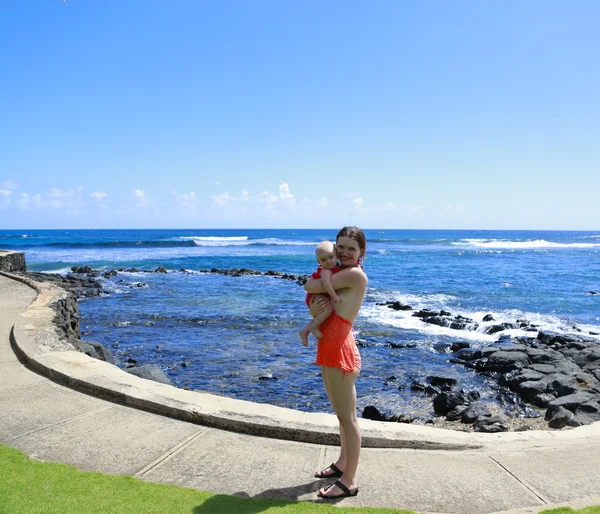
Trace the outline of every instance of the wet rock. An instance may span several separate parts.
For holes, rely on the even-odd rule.
[[[465,401],[464,397],[460,396],[456,394],[452,393],[443,392],[434,398],[433,403],[434,411],[438,414],[446,415],[452,410],[459,405],[463,405]]]
[[[459,350],[466,349],[470,348],[470,343],[466,342],[456,342],[451,345],[450,350],[453,352],[458,352]]]
[[[116,366],[116,361],[111,351],[99,342],[87,341],[82,341],[84,340],[70,338],[69,341],[77,350],[93,358],[107,362]]]
[[[377,421],[388,421],[389,417],[381,412],[378,408],[372,405],[368,405],[363,409],[362,418]]]
[[[163,370],[159,367],[155,365],[149,364],[145,365],[133,367],[126,369],[127,372],[138,377],[169,385],[173,385],[172,381],[169,378]]]
[[[449,378],[434,376],[430,376],[426,378],[432,386],[441,388],[445,391],[448,391],[457,385],[457,380],[453,378]]]
[[[396,310],[400,310],[405,311],[412,310],[412,307],[408,305],[403,304],[399,301],[395,301],[391,302],[387,302],[376,305],[384,305],[391,309]]]
[[[434,395],[442,393],[440,388],[425,384],[422,383],[417,381],[413,381],[411,385],[411,389],[414,391],[420,391],[430,395]]]

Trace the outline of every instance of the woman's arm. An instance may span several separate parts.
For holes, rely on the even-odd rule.
[[[367,278],[362,269],[356,267],[345,269],[331,276],[331,283],[334,289],[337,290],[352,287],[365,281],[366,282]],[[320,279],[314,279],[310,278],[304,286],[305,291],[313,294],[326,293],[325,289],[322,284]]]

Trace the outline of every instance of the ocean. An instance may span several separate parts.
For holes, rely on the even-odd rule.
[[[100,342],[110,348],[123,368],[130,363],[160,365],[177,385],[237,398],[314,412],[331,412],[316,365],[314,339],[307,349],[301,345],[297,332],[309,321],[303,288],[295,282],[266,276],[251,275],[238,277],[200,272],[206,269],[249,268],[264,272],[271,270],[300,275],[312,273],[316,268],[314,246],[323,239],[335,240],[336,229],[304,230],[22,230],[0,231],[0,248],[25,252],[28,270],[67,274],[72,266],[88,265],[102,271],[123,267],[153,270],[163,265],[170,273],[121,273],[110,279],[99,278],[109,294],[80,300],[82,338]],[[368,246],[364,268],[369,278],[367,296],[355,325],[364,367],[357,382],[358,409],[373,405],[386,412],[403,413],[423,422],[432,415],[431,397],[410,387],[434,375],[457,379],[459,388],[479,391],[484,401],[499,404],[505,412],[523,416],[538,415],[532,408],[505,402],[494,380],[453,363],[449,346],[456,342],[468,342],[474,349],[532,333],[512,328],[491,335],[484,333],[490,325],[524,319],[542,330],[570,334],[600,334],[600,293],[600,261],[600,232],[560,231],[365,230]],[[478,330],[458,330],[425,323],[411,313],[424,308],[447,311],[478,322]],[[395,311],[380,303],[396,300],[413,307],[413,311]],[[485,315],[492,314],[495,322],[482,322]]]

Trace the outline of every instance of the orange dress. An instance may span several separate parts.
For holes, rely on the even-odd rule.
[[[316,365],[340,368],[345,376],[361,369],[361,358],[354,337],[352,323],[346,319],[341,317],[334,311],[321,325],[319,329],[323,335],[323,338],[318,340]]]

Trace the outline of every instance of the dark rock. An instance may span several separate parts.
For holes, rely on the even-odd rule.
[[[463,414],[467,408],[465,405],[458,405],[448,412],[446,416],[446,420],[451,421],[456,421],[460,420]]]
[[[411,385],[411,389],[415,391],[420,391],[430,395],[436,395],[441,393],[441,389],[440,388],[425,384],[422,383],[417,381],[413,381]]]
[[[116,361],[111,351],[103,345],[101,343],[89,341],[83,341],[79,339],[70,338],[69,341],[77,350],[93,358],[107,362],[116,366]]]
[[[578,426],[593,423],[600,420],[600,404],[596,401],[592,401],[581,405],[575,410],[575,414],[573,419],[568,423],[572,426]]]
[[[462,396],[452,393],[443,392],[434,398],[433,403],[434,410],[437,414],[441,414],[445,415],[459,405],[464,404],[465,400]]]
[[[547,383],[543,380],[535,380],[533,381],[526,381],[522,382],[516,386],[514,390],[519,393],[520,396],[527,401],[532,402],[542,393],[547,393]]]
[[[595,397],[592,393],[581,391],[577,392],[577,393],[554,399],[549,404],[546,413],[546,419],[549,420],[553,415],[555,410],[559,407],[563,407],[573,412],[575,412],[581,405],[591,401]]]
[[[405,305],[398,301],[396,301],[388,305],[388,307],[395,310],[401,310],[405,311],[408,310],[412,310],[412,307],[408,305]]]
[[[500,416],[495,416],[491,417],[479,417],[473,424],[475,432],[492,433],[505,432],[509,430],[507,424],[507,418]]]
[[[172,381],[169,378],[163,370],[159,367],[155,365],[148,364],[140,366],[128,368],[126,371],[131,374],[145,379],[169,385],[173,385]]]
[[[495,334],[495,333],[510,329],[514,329],[518,328],[516,324],[510,323],[501,323],[503,324],[495,325],[488,327],[485,331],[485,333],[489,335]]]
[[[434,376],[427,377],[429,382],[432,386],[444,388],[450,388],[446,390],[448,390],[453,387],[457,385],[457,380],[453,378],[449,378]]]
[[[478,401],[476,401],[468,406],[468,407],[462,414],[461,418],[461,422],[468,424],[472,423],[480,417],[488,417],[492,415],[492,414],[488,407],[484,404]]]
[[[492,314],[488,314],[484,316],[482,321],[485,322],[495,321],[495,319],[493,315]]]
[[[167,269],[163,266],[159,266],[155,271],[157,273],[167,273]]]
[[[451,345],[450,350],[453,352],[457,352],[460,350],[470,348],[470,343],[466,342],[456,342]]]
[[[482,363],[482,370],[487,371],[494,371],[502,373],[516,369],[522,368],[530,364],[530,360],[525,353],[513,351],[508,352],[504,351],[497,351],[488,357],[487,361]]]
[[[561,374],[553,374],[548,377],[549,382],[548,385],[548,392],[555,392],[558,397],[566,396],[575,393],[579,390],[579,383],[575,377]]]
[[[544,378],[545,374],[535,371],[531,369],[526,368],[524,369],[514,370],[503,375],[499,380],[502,385],[506,385],[513,391],[523,382],[529,381],[540,380]]]
[[[372,405],[368,405],[363,409],[362,418],[367,419],[378,421],[388,421],[389,417],[380,412],[378,408]]]
[[[552,415],[550,419],[548,420],[548,424],[551,428],[560,429],[566,426],[570,422],[574,419],[574,413],[569,410],[563,407],[559,407],[554,410]]]

